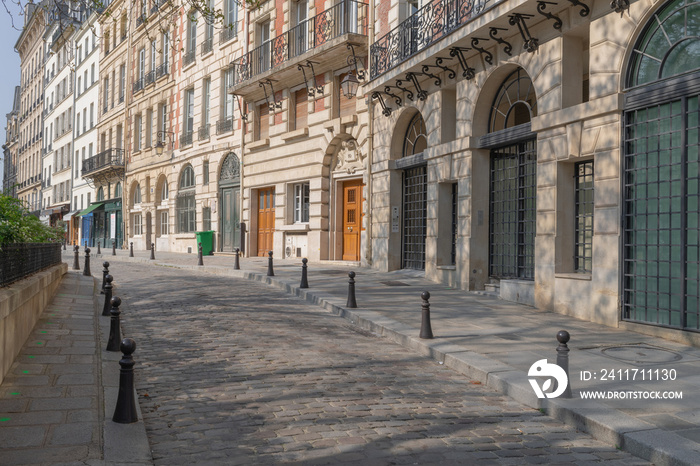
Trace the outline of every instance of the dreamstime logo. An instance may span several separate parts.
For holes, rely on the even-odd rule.
[[[559,366],[555,364],[549,364],[546,359],[542,359],[535,362],[529,369],[528,376],[533,377],[553,377],[557,382],[556,390],[550,393],[544,393],[551,388],[552,382],[551,378],[547,379],[541,388],[536,379],[528,379],[538,398],[556,398],[564,393],[568,384],[568,378],[566,372]]]

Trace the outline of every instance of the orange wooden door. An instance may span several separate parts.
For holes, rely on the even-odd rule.
[[[348,181],[343,184],[343,251],[342,260],[360,261],[360,248],[362,225],[362,189],[363,185],[361,180]]]
[[[267,256],[268,251],[272,250],[273,244],[274,222],[274,188],[265,188],[259,190],[258,221],[258,233],[257,237],[258,251],[258,256]]]

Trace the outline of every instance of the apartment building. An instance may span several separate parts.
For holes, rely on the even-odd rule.
[[[225,91],[232,80],[231,59],[241,54],[239,7],[237,1],[222,1],[207,4],[210,11],[223,11],[224,21],[211,17],[201,17],[201,12],[183,9],[173,12],[178,15],[176,27],[165,29],[148,16],[144,26],[137,25],[132,52],[137,59],[132,69],[134,79],[130,149],[133,154],[128,168],[129,242],[134,242],[134,248],[149,249],[152,242],[157,249],[181,252],[197,252],[197,231],[214,231],[214,246],[217,251],[231,251],[240,246],[241,132],[240,118],[235,118],[235,98]],[[169,39],[180,46],[169,50],[164,47]],[[167,65],[163,73],[159,73],[159,67]],[[151,77],[155,65],[155,79]]]
[[[150,250],[152,244],[159,250],[170,250],[171,219],[170,192],[174,168],[172,159],[174,147],[172,128],[173,111],[176,100],[176,85],[173,65],[177,49],[175,39],[177,32],[170,20],[175,13],[172,3],[143,1],[130,11],[129,34],[129,52],[131,60],[126,71],[129,84],[125,91],[128,97],[127,140],[125,150],[128,160],[124,199],[128,214],[125,218],[127,243],[132,243],[136,250]],[[159,154],[156,147],[160,141],[162,150]]]
[[[100,47],[101,37],[100,24],[97,20],[100,13],[96,11],[88,14],[73,35],[74,48],[76,57],[75,64],[75,89],[73,131],[72,198],[74,214],[71,218],[71,229],[76,233],[72,240],[81,245],[94,245],[94,234],[93,230],[95,214],[91,211],[91,202],[97,198],[91,178],[83,178],[83,171],[85,161],[96,156],[98,145],[98,132],[97,127],[99,115],[98,105],[100,92],[99,81]]]
[[[270,251],[283,258],[307,257],[311,260],[342,260],[358,262],[365,259],[368,244],[366,235],[368,168],[370,145],[367,107],[363,97],[344,96],[340,84],[351,74],[355,81],[365,74],[370,10],[368,4],[352,0],[333,2],[289,2],[278,0],[263,3],[259,8],[248,12],[245,35],[248,52],[234,62],[234,77],[229,92],[241,98],[247,111],[243,151],[243,220],[248,227],[249,255],[265,256]]]
[[[17,188],[16,197],[25,202],[29,209],[38,215],[42,205],[41,197],[42,189],[42,104],[44,100],[43,86],[45,54],[43,44],[43,38],[47,22],[47,18],[44,9],[46,2],[39,4],[28,3],[25,7],[24,16],[24,27],[15,45],[15,50],[19,53],[21,62],[19,125],[19,135],[16,159],[16,178]]]
[[[50,225],[57,225],[58,220],[65,221],[66,241],[70,244],[77,244],[78,233],[71,219],[77,211],[77,205],[72,205],[73,171],[73,128],[74,106],[75,52],[72,37],[75,30],[79,25],[79,15],[62,12],[55,8],[50,15],[50,21],[44,35],[46,62],[46,70],[44,80],[44,125],[43,130],[45,134],[42,153],[44,188],[42,192],[42,214],[47,216]]]
[[[20,86],[16,86],[14,92],[13,107],[10,113],[6,114],[6,141],[3,147],[3,193],[12,197],[17,197],[17,158],[19,135],[19,113],[21,98],[21,90]]]

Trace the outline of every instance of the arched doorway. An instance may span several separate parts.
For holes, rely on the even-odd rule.
[[[425,270],[425,246],[427,227],[427,165],[422,155],[427,146],[427,132],[425,122],[421,114],[417,112],[408,124],[403,147],[401,168],[403,168],[402,181],[402,268]]]
[[[700,330],[700,166],[699,120],[700,110],[700,24],[696,19],[700,1],[674,0],[658,8],[642,30],[632,51],[627,75],[624,120],[622,290],[622,319],[656,325],[696,331]]]
[[[219,177],[220,202],[221,250],[230,252],[234,251],[237,247],[243,250],[243,246],[241,242],[240,219],[240,164],[236,155],[231,152],[225,158],[222,164]]]
[[[482,146],[490,149],[489,212],[489,276],[495,279],[512,278],[534,280],[536,208],[536,164],[537,160],[536,137],[531,131],[530,120],[536,113],[536,98],[533,83],[523,68],[518,68],[506,77],[499,89],[493,102],[489,118],[489,134],[482,139]]]

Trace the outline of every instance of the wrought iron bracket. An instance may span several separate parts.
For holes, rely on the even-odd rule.
[[[348,43],[346,46],[347,49],[351,50],[352,55],[347,57],[347,62],[349,66],[354,66],[357,78],[364,81],[366,74],[364,69],[360,70],[358,67],[358,60],[355,54],[354,47],[352,44]]]
[[[307,93],[309,97],[313,97],[317,94],[323,94],[323,87],[317,85],[317,79],[313,65],[315,63],[307,59],[306,64],[298,64],[298,69],[302,71],[305,85],[307,89]],[[314,85],[311,89],[309,86],[309,81],[307,80],[305,70],[306,68],[310,68],[313,77]]]
[[[247,116],[242,110],[242,108],[240,100],[240,96],[233,94],[236,99],[239,110],[239,113],[242,120],[246,122],[248,121],[248,117]]]
[[[409,100],[413,101],[415,100],[414,95],[412,91],[402,86],[403,82],[403,80],[397,80],[395,83],[395,87],[405,92],[406,96]]]
[[[496,37],[499,31],[507,31],[507,29],[505,28],[491,27],[489,33],[490,38],[494,40],[498,43],[504,46],[503,50],[508,56],[512,56],[512,45],[504,39],[500,37]]]
[[[259,82],[259,86],[263,88],[265,94],[265,98],[268,105],[270,111],[274,113],[276,109],[281,109],[282,105],[282,102],[277,102],[273,99],[275,99],[275,94],[272,81],[269,79],[267,79]],[[270,86],[272,102],[270,102],[270,98],[268,96],[266,85]]]
[[[424,74],[422,73],[418,73],[410,72],[406,74],[406,79],[411,81],[416,89],[417,93],[417,96],[420,101],[426,101],[428,93],[421,88],[420,84],[416,75],[419,74]],[[441,79],[440,81],[438,77],[438,82],[441,83]]]
[[[431,78],[435,79],[435,85],[440,87],[442,83],[442,79],[438,76],[429,72],[429,70],[430,65],[425,65],[429,68],[425,69],[421,72],[411,72],[410,74],[427,76]]]
[[[379,102],[382,108],[382,114],[387,117],[391,117],[392,109],[388,107],[387,107],[382,97],[380,92],[374,92],[371,96],[372,101],[373,100],[379,100]]]
[[[392,92],[391,93],[392,89],[402,89],[395,86],[385,86],[384,92],[387,96],[393,97],[398,107],[402,106],[403,100],[402,102],[402,98]]]
[[[468,80],[472,80],[475,76],[475,69],[469,66],[465,58],[462,53],[471,50],[470,48],[458,47],[452,47],[450,50],[450,56],[458,58],[460,65],[463,70],[462,76]]]
[[[589,15],[590,13],[590,8],[585,4],[578,0],[567,0],[574,6],[580,6],[581,8],[579,14],[581,17],[585,17]]]
[[[630,1],[628,0],[612,0],[610,5],[613,10],[617,13],[624,14],[624,11],[629,9],[630,5]]]
[[[531,35],[525,21],[527,19],[532,19],[534,15],[518,13],[509,16],[509,24],[513,25],[517,25],[523,40],[523,46],[526,51],[533,53],[539,48],[538,39],[531,36]]]
[[[435,65],[423,65],[422,70],[424,73],[428,74],[430,68],[438,68],[442,70],[447,73],[448,78],[453,79],[456,77],[456,72],[446,66],[442,65],[443,61],[447,58],[437,57]]]
[[[563,24],[561,19],[555,15],[549,12],[546,12],[547,5],[557,5],[557,3],[543,0],[539,0],[537,6],[537,12],[543,16],[554,21],[553,25],[554,29],[561,30]]]
[[[471,43],[473,49],[478,51],[482,57],[488,64],[493,65],[493,55],[488,51],[482,47],[479,47],[478,45],[480,41],[486,41],[490,39],[488,39],[473,37]]]

